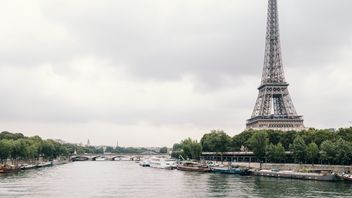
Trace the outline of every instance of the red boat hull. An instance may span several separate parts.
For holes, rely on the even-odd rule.
[[[0,174],[3,173],[12,173],[17,172],[21,170],[20,167],[9,167],[11,168],[5,167],[0,167]]]

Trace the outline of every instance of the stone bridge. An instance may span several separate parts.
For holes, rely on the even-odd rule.
[[[85,153],[87,154],[77,154],[70,157],[70,160],[73,161],[96,161],[97,159],[101,159],[109,161],[138,161],[142,158],[146,156],[157,155],[161,156],[161,154],[157,153],[151,153],[133,154],[119,154],[113,153],[95,154],[89,154]]]

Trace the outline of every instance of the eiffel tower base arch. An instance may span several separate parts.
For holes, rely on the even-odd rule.
[[[261,130],[263,129],[268,130],[293,131],[291,130],[297,131],[306,129],[305,128],[303,122],[303,120],[301,116],[295,116],[288,118],[276,118],[272,116],[266,117],[262,117],[258,116],[260,117],[255,117],[248,120],[247,119],[246,129]]]

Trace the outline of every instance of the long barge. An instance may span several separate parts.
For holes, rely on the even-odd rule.
[[[241,168],[237,167],[239,168],[229,167],[212,167],[211,170],[213,173],[226,174],[230,174],[245,175],[249,175],[250,173],[248,169],[246,168]]]
[[[258,176],[272,177],[279,178],[299,179],[306,180],[326,181],[333,181],[337,180],[336,174],[330,171],[318,171],[305,173],[301,172],[288,171],[270,170],[251,170],[252,174]]]
[[[182,164],[178,164],[177,167],[178,170],[184,171],[188,171],[203,172],[210,172],[211,170],[209,166],[202,164],[201,164],[194,162],[183,162]]]

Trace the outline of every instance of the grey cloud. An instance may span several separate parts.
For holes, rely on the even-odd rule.
[[[351,41],[352,27],[350,23],[352,2],[347,0],[332,1],[324,0],[313,0],[307,1],[301,0],[299,1],[284,1],[280,2],[280,8],[283,8],[280,13],[281,19],[281,28],[285,61],[291,67],[296,67],[300,68],[305,67],[321,68],[330,63],[335,62],[341,58],[341,51],[346,47],[351,46]]]
[[[42,42],[31,35],[14,44],[15,50],[3,50],[2,57],[3,62],[18,63],[22,65],[27,65],[45,62],[59,62],[64,59],[71,59],[75,56],[94,54],[113,60],[116,64],[125,65],[134,74],[144,78],[167,80],[178,78],[183,75],[189,73],[199,76],[203,83],[207,83],[206,79],[214,82],[219,81],[224,74],[235,78],[243,74],[257,75],[261,68],[263,60],[266,7],[265,1],[258,2],[238,1],[234,2],[228,1],[217,2],[159,1],[131,1],[95,2],[79,1],[75,2],[65,1],[40,1],[40,13],[50,23],[65,28],[70,36],[61,42]],[[342,0],[338,2],[315,0],[309,1],[299,0],[279,2],[284,60],[290,67],[299,67],[303,65],[315,63],[319,64],[336,59],[342,46],[347,46],[352,29],[349,24],[349,9],[352,3],[347,0]]]
[[[248,74],[256,70],[262,61],[264,30],[265,24],[257,25],[257,21],[266,22],[262,17],[254,18],[246,15],[265,16],[265,9],[261,7],[253,7],[253,11],[247,13],[237,6],[248,8],[255,4],[244,1],[238,2],[201,2],[195,3],[183,1],[179,2],[163,1],[134,1],[130,2],[116,1],[108,6],[102,3],[97,6],[87,5],[71,10],[69,4],[58,6],[47,5],[42,7],[46,17],[68,28],[69,32],[83,45],[85,53],[93,53],[110,59],[119,64],[124,64],[132,73],[144,78],[167,80],[178,78],[184,74],[191,73],[208,79],[212,78],[219,79],[218,75],[229,74],[235,76],[244,72]],[[238,17],[243,15],[247,17],[242,19]],[[247,56],[251,53],[255,56]]]

